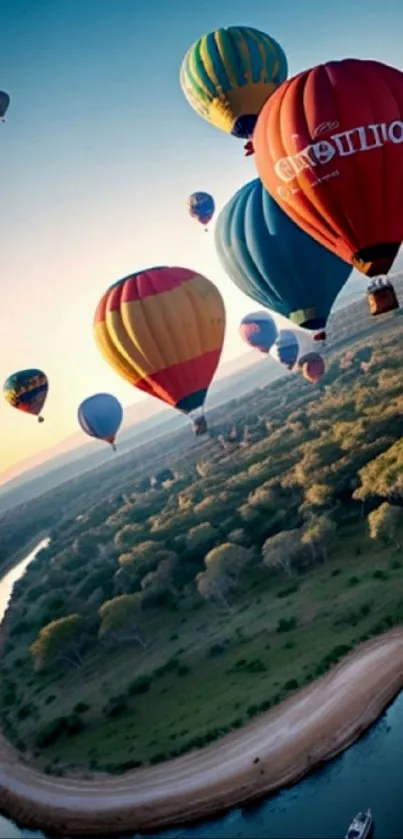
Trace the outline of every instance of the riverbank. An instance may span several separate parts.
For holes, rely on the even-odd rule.
[[[13,553],[9,560],[8,559],[0,569],[0,580],[4,578],[11,570],[29,554],[44,540],[49,538],[50,535],[49,531],[43,530],[34,536],[19,549]]]
[[[131,831],[148,831],[207,818],[230,808],[244,804],[295,782],[317,766],[333,757],[354,742],[381,714],[403,687],[403,630],[394,630],[386,635],[361,645],[331,672],[240,730],[228,735],[216,744],[152,768],[135,770],[117,778],[99,774],[57,778],[42,774],[27,764],[4,739],[0,739],[0,804],[2,811],[24,825],[54,833],[101,836]]]

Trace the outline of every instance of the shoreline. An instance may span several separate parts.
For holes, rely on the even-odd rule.
[[[25,545],[16,551],[4,566],[0,568],[0,583],[2,582],[4,577],[16,567],[21,562],[45,539],[50,538],[50,530],[44,530],[30,539]]]
[[[403,687],[403,628],[393,631],[361,644],[331,671],[237,731],[227,735],[214,744],[158,765],[131,771],[120,776],[83,772],[61,778],[43,774],[24,761],[23,757],[0,735],[0,808],[2,813],[27,827],[64,835],[104,836],[127,832],[148,832],[201,821],[222,814],[227,810],[247,804],[294,784],[317,767],[330,760],[357,740],[383,713]]]

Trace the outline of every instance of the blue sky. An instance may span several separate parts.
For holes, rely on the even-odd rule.
[[[3,304],[0,310],[0,378],[24,366],[39,366],[48,372],[52,385],[48,402],[47,421],[42,427],[2,403],[0,411],[0,473],[15,462],[50,446],[76,429],[76,407],[82,398],[98,390],[109,390],[127,404],[142,398],[105,365],[93,343],[91,324],[96,302],[110,283],[133,270],[155,264],[180,264],[200,271],[217,283],[225,298],[229,322],[224,358],[237,357],[243,350],[237,331],[240,316],[258,307],[240,294],[224,275],[215,255],[212,233],[208,236],[186,215],[185,202],[190,192],[201,188],[214,193],[219,209],[238,187],[255,176],[253,159],[244,160],[241,143],[208,125],[193,112],[181,93],[178,79],[180,62],[189,45],[202,34],[220,26],[247,24],[271,33],[282,45],[288,55],[290,74],[322,61],[350,55],[376,58],[401,67],[402,0],[324,3],[311,0],[274,3],[231,0],[154,0],[142,4],[135,0],[0,0],[0,87],[13,97],[6,125],[0,125],[0,276]]]

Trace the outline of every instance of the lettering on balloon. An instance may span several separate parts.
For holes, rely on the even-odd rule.
[[[346,157],[383,147],[386,143],[403,144],[403,120],[395,120],[390,123],[374,123],[364,126],[359,126],[349,130],[332,134],[328,139],[322,139],[307,146],[294,154],[280,159],[274,165],[274,170],[277,176],[285,183],[290,183],[303,171],[308,170],[312,171],[316,168],[327,164],[336,157]],[[322,181],[317,180],[312,186]],[[325,124],[318,127],[322,129]],[[314,129],[317,135],[318,129]]]
[[[315,139],[319,136],[330,131],[335,131],[339,126],[339,121],[328,121],[322,123],[315,128],[312,132],[313,139]]]

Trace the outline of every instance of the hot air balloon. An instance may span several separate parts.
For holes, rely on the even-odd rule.
[[[263,107],[254,134],[255,159],[258,172],[265,186],[284,210],[298,225],[319,242],[362,272],[372,277],[389,272],[403,238],[403,72],[376,61],[346,59],[327,63],[303,72],[282,86]]]
[[[265,189],[258,178],[244,186],[231,198],[219,215],[215,230],[215,244],[220,261],[225,271],[239,289],[256,301],[269,309],[290,319],[295,323],[315,331],[323,332],[334,301],[351,273],[352,267],[333,254],[298,227],[287,215]]]
[[[304,378],[313,384],[317,384],[325,373],[325,363],[323,357],[319,354],[313,352],[299,358],[298,365]]]
[[[116,452],[115,439],[123,418],[123,410],[121,404],[113,395],[106,393],[97,393],[85,399],[80,405],[78,409],[78,422],[83,431],[91,437],[102,440],[110,444]]]
[[[242,320],[240,326],[240,334],[244,341],[250,346],[259,350],[265,354],[269,353],[277,337],[277,328],[273,319],[269,313],[261,311],[246,315]]]
[[[269,354],[277,361],[290,370],[294,367],[298,357],[299,346],[298,341],[294,332],[290,330],[285,329],[279,331],[278,336]]]
[[[203,36],[190,47],[182,63],[180,73],[180,83],[187,101],[198,114],[216,127],[239,138],[247,139],[252,136],[257,117],[267,99],[287,77],[288,70],[286,56],[278,43],[268,35],[250,27],[231,27],[216,30]]]
[[[391,282],[385,276],[370,280],[367,290],[367,298],[369,310],[372,316],[377,316],[400,308],[395,290]]]
[[[0,91],[0,120],[4,121],[4,119],[10,103],[10,97],[6,92],[2,91]]]
[[[195,192],[188,198],[188,210],[191,217],[196,219],[205,226],[205,230],[207,231],[206,225],[210,222],[214,214],[215,208],[215,204],[213,196],[205,192]]]
[[[47,377],[40,369],[26,369],[12,374],[7,378],[3,386],[3,393],[6,400],[11,406],[19,410],[33,415],[38,417],[38,422],[43,422],[44,418],[40,414],[47,397],[49,386]]]
[[[207,426],[202,410],[209,386],[219,362],[225,333],[225,312],[223,300],[217,288],[208,279],[188,269],[176,267],[156,267],[137,272],[120,280],[109,288],[103,296],[96,310],[94,324],[95,340],[102,355],[118,373],[135,387],[159,399],[194,419],[193,427],[196,434],[205,433]]]

